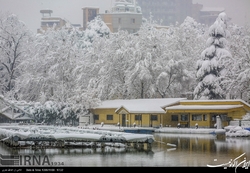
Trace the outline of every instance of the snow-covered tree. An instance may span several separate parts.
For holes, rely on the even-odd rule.
[[[186,91],[190,91],[191,87],[189,87],[192,77],[191,75],[193,71],[194,65],[191,60],[197,53],[202,46],[195,46],[195,43],[200,41],[203,33],[200,30],[200,25],[190,19],[189,22],[194,24],[189,26],[187,21],[181,30],[176,26],[175,28],[171,28],[172,32],[167,29],[157,29],[156,23],[151,21],[145,21],[137,34],[129,34],[124,31],[120,31],[110,34],[109,40],[100,39],[93,41],[92,46],[85,55],[87,55],[89,63],[91,64],[89,70],[92,73],[87,76],[92,76],[90,85],[88,86],[96,91],[97,96],[102,99],[127,98],[174,97],[179,97],[184,87]],[[165,82],[161,81],[164,75],[162,74],[167,74]],[[78,68],[78,72],[82,71],[85,68]],[[185,36],[185,42],[181,37]],[[139,86],[140,79],[141,81]]]
[[[246,26],[248,25],[241,27],[234,24],[230,25],[230,31],[231,35],[230,40],[230,48],[232,55],[234,58],[232,69],[234,72],[232,75],[232,81],[230,85],[228,85],[228,93],[230,93],[230,98],[239,98],[249,102],[250,100],[250,26]]]
[[[227,28],[227,18],[226,13],[222,12],[218,16],[215,22],[209,29],[209,37],[206,43],[207,47],[201,54],[201,59],[197,62],[197,66],[196,70],[197,70],[196,76],[198,81],[199,82],[194,91],[195,99],[226,99],[225,87],[224,82],[226,81],[230,71],[231,58],[231,54],[227,48],[227,42],[226,38],[230,35]]]
[[[33,115],[36,122],[39,123],[43,123],[51,125],[61,124],[59,125],[77,124],[78,120],[77,113],[74,111],[72,106],[70,105],[58,102],[51,101],[47,101],[43,104],[39,102],[30,102],[25,104],[27,105],[24,109],[32,115]]]
[[[0,19],[0,75],[0,93],[4,95],[8,92],[13,92],[11,91],[15,86],[15,82],[17,77],[22,73],[20,68],[19,67],[20,63],[24,60],[27,54],[30,41],[31,37],[31,33],[27,28],[23,22],[19,20],[17,16],[13,14],[11,14],[6,17],[3,15]],[[15,92],[13,95],[16,97]]]
[[[29,59],[22,63],[22,68],[25,74],[21,76],[18,80],[18,85],[16,89],[20,96],[19,97],[28,101],[39,101],[40,95],[45,96],[46,100],[44,101],[52,100],[61,102],[65,102],[67,95],[71,92],[72,86],[71,88],[73,78],[71,75],[72,64],[74,66],[75,62],[74,62],[79,55],[77,51],[79,49],[75,45],[76,40],[73,30],[70,34],[66,29],[62,29],[57,31],[48,31],[43,34],[37,35],[36,41],[34,43],[34,52],[31,52],[33,56]]]
[[[110,29],[108,27],[103,21],[101,17],[101,16],[97,15],[99,16],[97,16],[87,24],[87,27],[84,33],[85,37],[85,41],[88,42],[92,43],[93,42],[95,38],[104,37],[108,37],[110,33]]]
[[[42,34],[37,35],[34,45],[34,52],[30,52],[33,56],[22,63],[22,68],[26,73],[19,77],[16,88],[15,89],[19,96],[19,98],[28,101],[34,101],[39,102],[42,104],[51,101],[65,105],[66,108],[70,108],[73,112],[72,116],[77,116],[83,112],[88,111],[89,105],[94,106],[97,102],[95,98],[91,98],[91,95],[87,91],[88,81],[86,77],[88,72],[85,67],[88,65],[84,55],[85,51],[81,45],[83,39],[83,34],[81,34],[79,30],[75,29],[69,30],[65,28],[58,30],[49,30]],[[80,64],[86,64],[83,67],[82,73],[77,73],[76,70]],[[83,77],[82,81],[79,80],[79,76]],[[57,116],[53,116],[54,119]]]
[[[134,70],[132,70],[127,82],[130,84],[128,88],[130,94],[135,98],[151,98],[152,96],[152,89],[153,91],[152,85],[152,75],[149,69],[150,62],[147,61],[147,59],[144,59],[136,64]],[[149,54],[148,56],[150,56]]]
[[[181,96],[176,94],[181,93],[181,91],[182,87],[181,84],[186,75],[184,72],[185,71],[182,63],[173,59],[170,60],[169,60],[163,72],[160,73],[160,74],[157,78],[155,85],[156,90],[160,95],[162,98],[173,97],[179,97]]]

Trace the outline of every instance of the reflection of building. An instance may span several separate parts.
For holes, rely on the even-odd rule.
[[[83,26],[85,30],[88,22],[98,15],[100,15],[102,19],[106,24],[109,28],[111,32],[117,32],[119,29],[128,31],[129,33],[133,33],[137,32],[140,28],[142,23],[142,15],[140,7],[136,5],[136,4],[135,0],[116,0],[113,7],[112,7],[111,11],[106,10],[105,13],[99,14],[99,9],[97,8],[93,8],[89,7],[83,8]]]
[[[166,136],[161,137],[161,141],[167,143],[170,137],[173,140],[178,147],[178,150],[182,150],[183,149],[188,150],[192,152],[194,151],[197,152],[205,153],[209,154],[213,148],[211,148],[215,145],[214,142],[215,136],[211,135],[197,134],[193,135],[187,134],[169,134],[171,133],[167,134],[167,138]],[[155,134],[156,139],[163,135],[161,134]],[[183,165],[185,165],[184,163],[189,161],[183,159]],[[158,146],[162,144],[161,143],[157,143]]]
[[[83,13],[83,29],[85,30],[87,27],[87,23],[94,19],[99,13],[99,8],[93,7],[84,7],[83,9],[82,7]]]
[[[145,127],[159,127],[161,123],[163,127],[164,126],[168,126],[177,127],[177,124],[180,123],[182,127],[195,127],[195,124],[198,123],[199,127],[210,128],[214,128],[214,124],[216,123],[216,118],[218,115],[222,122],[222,127],[227,126],[231,120],[236,119],[241,119],[248,112],[250,112],[250,105],[242,100],[189,100],[181,98],[167,98],[165,99],[144,99],[122,100],[112,100],[104,101],[101,105],[97,107],[92,109],[92,114],[94,115],[93,120],[94,123],[99,124],[103,122],[106,124],[110,124],[115,125],[119,122],[123,126],[131,126],[135,122],[137,125]]]

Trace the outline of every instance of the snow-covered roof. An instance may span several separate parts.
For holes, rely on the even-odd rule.
[[[27,116],[25,116],[21,117],[15,118],[15,120],[32,120],[34,119]]]
[[[85,6],[81,9],[87,9],[85,8],[92,9],[99,9],[99,6]]]
[[[123,107],[124,108],[131,113],[165,113],[165,112],[162,107],[163,107],[166,105],[177,103],[181,100],[187,99],[185,98],[157,98],[155,99],[140,99],[122,100],[110,100],[104,101],[97,107],[94,109],[106,109],[111,108],[118,109]]]
[[[5,113],[0,113],[3,115],[8,118],[13,120],[14,119],[15,119],[21,115],[23,114],[21,113],[14,113],[14,114],[11,112],[3,112]]]
[[[41,22],[60,22],[60,20],[41,20]]]
[[[244,104],[250,108],[250,104],[249,104],[243,100],[241,99],[227,99],[223,100],[181,100],[180,103],[185,102],[193,102],[197,103],[201,102],[199,103],[205,102],[210,103],[208,102],[213,103],[218,102],[216,103],[223,102],[229,102],[227,103],[234,102],[240,102]]]
[[[237,108],[243,107],[243,105],[178,105],[176,106],[166,107],[165,110],[225,110]]]

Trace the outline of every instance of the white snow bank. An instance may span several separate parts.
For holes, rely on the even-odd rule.
[[[33,141],[35,140],[42,141],[40,140],[47,141],[51,140],[56,141],[69,141],[102,142],[116,142],[120,143],[133,142],[146,142],[153,143],[154,139],[153,135],[139,134],[135,134],[120,132],[115,132],[104,130],[81,129],[74,127],[60,127],[38,126],[32,126],[28,128],[25,128],[21,126],[16,126],[11,128],[9,125],[5,127],[0,127],[0,139],[5,140],[10,137],[17,137],[18,141]]]
[[[223,128],[226,130],[226,136],[229,137],[249,137],[250,135],[250,131],[243,128],[244,127],[238,126],[227,126]]]
[[[196,129],[190,128],[171,128],[167,127],[169,128],[164,128],[156,129],[155,132],[162,133],[171,133],[175,134],[173,133],[182,134],[224,134],[225,132],[225,130],[223,129],[214,129],[208,128],[204,129],[200,128]]]

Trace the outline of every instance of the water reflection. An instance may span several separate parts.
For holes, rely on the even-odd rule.
[[[190,134],[156,134],[154,135],[156,140],[157,149],[166,149],[167,146],[168,148],[170,147],[166,145],[167,143],[174,144],[177,146],[177,151],[181,152],[182,151],[188,151],[193,152],[191,151],[200,152],[198,151],[207,152],[211,152],[212,147],[215,139],[216,139],[216,136],[210,135],[204,135],[194,134],[196,135]]]
[[[224,163],[239,156],[243,153],[246,153],[247,160],[250,160],[250,137],[236,138],[229,138],[218,140],[216,136],[210,135],[186,134],[166,134],[158,133],[154,135],[156,142],[153,142],[152,151],[138,150],[133,148],[127,149],[123,148],[105,147],[104,149],[98,148],[95,149],[91,148],[80,148],[48,149],[12,149],[1,143],[0,146],[0,150],[1,154],[30,155],[48,155],[50,159],[55,162],[63,162],[65,166],[84,166],[82,167],[103,166],[121,167],[128,166],[152,166],[156,167],[159,166],[163,167],[180,166],[190,166],[194,167],[200,166],[204,167],[208,164],[215,164],[215,159],[217,164]]]

